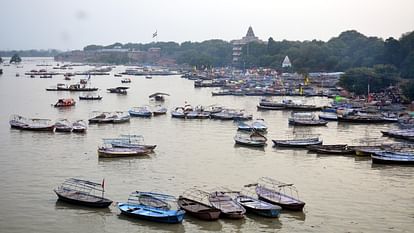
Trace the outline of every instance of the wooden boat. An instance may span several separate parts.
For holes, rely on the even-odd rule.
[[[240,204],[235,201],[228,195],[224,192],[218,191],[216,191],[209,194],[209,201],[213,207],[219,209],[221,212],[221,216],[226,218],[235,219],[239,219],[244,218],[244,215],[246,211]]]
[[[79,120],[75,121],[72,125],[72,132],[77,133],[85,133],[87,129],[87,125],[85,121],[81,120]]]
[[[353,150],[355,155],[358,156],[371,156],[374,152],[382,150],[381,147],[382,146],[348,146],[349,148]]]
[[[324,154],[353,154],[354,152],[355,151],[351,148],[350,148],[345,144],[337,144],[335,145],[315,145],[307,146],[308,151]]]
[[[131,148],[111,147],[107,147],[103,146],[98,148],[98,156],[104,158],[111,158],[122,157],[137,156],[141,156],[149,154],[152,151],[142,148]]]
[[[317,111],[322,109],[322,107],[320,107],[313,105],[305,104],[298,102],[296,102],[292,100],[283,100],[284,105],[285,103],[285,108],[291,110],[309,111]]]
[[[55,105],[53,106],[56,107],[67,107],[74,106],[76,103],[74,99],[72,98],[69,98],[65,99],[59,99]]]
[[[122,77],[122,74],[114,74],[114,77]]]
[[[134,107],[132,108],[128,111],[131,116],[134,117],[152,117],[152,113],[148,106],[143,106],[141,107]]]
[[[71,123],[66,119],[58,119],[55,124],[55,131],[58,132],[71,132],[73,128]]]
[[[46,119],[26,118],[19,115],[12,115],[10,121],[9,121],[11,128],[14,128],[23,130],[34,131],[52,131],[54,130],[55,126],[50,119]]]
[[[326,120],[318,119],[314,113],[300,112],[292,112],[292,114],[290,118],[288,120],[289,124],[293,125],[304,126],[323,126],[327,124],[328,123]]]
[[[267,138],[258,132],[256,131],[251,132],[253,133],[247,134],[237,134],[234,138],[236,144],[245,145],[243,146],[260,147],[264,147],[266,144]]]
[[[107,118],[112,119],[112,123],[116,124],[129,122],[130,120],[130,116],[128,112],[118,111],[112,113],[112,116],[111,116]]]
[[[58,197],[59,200],[74,204],[98,208],[105,208],[109,206],[112,202],[110,199],[104,198],[104,180],[101,184],[89,181],[71,178],[66,180],[56,189],[54,191]]]
[[[250,125],[242,121],[238,121],[240,122],[237,122],[238,126],[238,130],[245,131],[252,131],[253,129],[254,128]]]
[[[296,139],[278,140],[272,140],[275,146],[284,147],[293,147],[297,148],[306,147],[312,145],[321,145],[323,141],[318,138],[320,137],[311,137],[309,138],[300,138]]]
[[[129,87],[117,87],[113,88],[108,88],[107,90],[111,93],[115,93],[125,95],[127,94],[127,89],[129,89]]]
[[[265,132],[267,131],[267,127],[263,119],[257,119],[257,120],[253,122],[251,126],[252,126],[253,130],[261,132]]]
[[[208,198],[210,194],[207,192],[197,189],[193,188],[185,191],[178,199],[178,205],[181,209],[185,210],[188,214],[200,219],[210,221],[217,220],[220,216],[221,211],[213,206],[209,203]]]
[[[125,135],[121,134],[120,137],[116,138],[107,138],[103,139],[104,144],[108,144],[112,146],[112,147],[127,148],[135,148],[153,151],[156,147],[156,145],[153,145],[145,144],[143,135],[130,135],[132,134]]]
[[[127,202],[123,203],[118,203],[118,208],[120,209],[121,213],[128,216],[146,220],[165,223],[181,223],[185,214],[185,210],[176,209],[171,205],[176,205],[176,198],[173,196],[164,194],[149,192],[141,192],[137,191],[130,194]]]
[[[298,196],[297,191],[293,184],[289,184],[278,181],[268,177],[262,177],[257,184],[256,188],[256,192],[260,200],[264,200],[265,201],[279,206],[287,210],[298,211],[302,211],[306,203],[292,196],[294,192]],[[286,194],[286,191],[290,192],[290,195]]]
[[[85,95],[87,96],[79,96],[79,99],[82,100],[101,100],[103,97],[99,95],[97,96],[89,95]]]
[[[377,151],[370,155],[373,163],[384,164],[392,164],[409,165],[413,165],[414,163],[414,152],[397,152],[387,151],[381,150],[383,151]]]
[[[166,114],[168,110],[166,110],[168,109],[160,105],[159,105],[157,106],[156,106],[154,110],[153,109],[152,114],[155,116],[162,115]]]
[[[278,206],[250,196],[244,195],[238,195],[235,199],[236,203],[237,202],[245,208],[247,212],[250,212],[261,216],[268,217],[279,217],[282,208]]]

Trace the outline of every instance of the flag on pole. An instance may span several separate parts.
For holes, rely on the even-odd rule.
[[[157,29],[153,34],[152,38],[153,36],[153,38],[157,37]]]

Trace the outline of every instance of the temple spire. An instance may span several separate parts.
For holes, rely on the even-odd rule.
[[[255,37],[255,35],[251,26],[249,26],[246,36],[247,37]]]

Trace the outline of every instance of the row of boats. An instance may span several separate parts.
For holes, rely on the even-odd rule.
[[[303,138],[281,139],[272,140],[275,147],[294,148],[304,148],[311,152],[320,154],[337,155],[349,155],[366,156],[371,157],[373,163],[392,164],[414,164],[414,145],[409,143],[404,143],[384,144],[372,146],[350,146],[346,144],[340,144],[324,145],[323,140],[316,136],[311,135]],[[243,146],[254,147],[265,147],[267,144],[267,139],[263,134],[264,130],[262,132],[252,129],[248,134],[242,133],[237,133],[235,137],[234,136],[235,143]],[[411,136],[414,132],[412,129],[407,131],[411,132]]]
[[[81,120],[77,120],[72,122],[66,119],[59,119],[55,122],[49,119],[27,118],[20,115],[12,115],[10,118],[9,123],[12,128],[23,130],[34,131],[67,132],[84,133],[87,129],[87,125],[85,121]]]
[[[227,188],[222,187],[209,191],[196,188],[192,188],[185,191],[178,198],[169,194],[150,192],[135,191],[130,194],[126,202],[118,202],[117,206],[122,214],[136,218],[165,223],[178,223],[182,222],[186,214],[202,220],[213,221],[220,218],[237,219],[244,218],[246,212],[264,217],[275,218],[279,217],[282,209],[293,211],[302,211],[306,203],[299,199],[297,190],[293,184],[284,183],[268,177],[261,177],[257,183],[244,185],[241,191],[233,191]],[[113,201],[105,197],[104,179],[101,184],[85,180],[71,178],[64,181],[59,187],[54,190],[59,200],[74,204],[98,208],[105,208],[111,205]]]

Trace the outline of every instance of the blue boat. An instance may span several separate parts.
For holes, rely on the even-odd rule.
[[[399,164],[406,165],[404,164],[410,165],[414,164],[414,153],[412,152],[393,152],[381,151],[377,151],[370,155],[373,163],[388,164]]]
[[[281,207],[250,196],[244,195],[238,195],[235,200],[237,202],[244,207],[247,211],[261,216],[273,218],[279,217],[280,213],[282,209]]]
[[[152,111],[146,106],[142,107],[134,107],[128,111],[131,116],[134,117],[152,117]]]
[[[185,211],[177,208],[177,199],[173,196],[164,194],[149,192],[141,192],[138,191],[131,193],[126,203],[118,203],[118,207],[122,214],[129,216],[146,220],[164,223],[181,223],[185,215]]]

